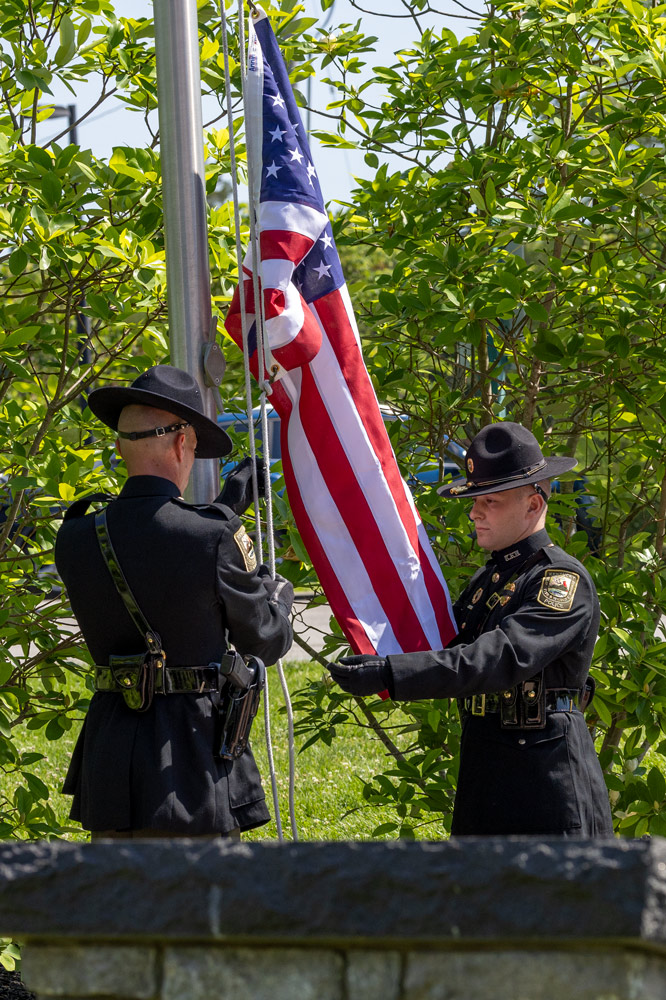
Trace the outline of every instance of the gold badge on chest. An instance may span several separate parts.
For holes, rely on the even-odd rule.
[[[473,604],[475,604],[479,601],[483,594],[483,588],[479,588],[474,594],[471,599]]]

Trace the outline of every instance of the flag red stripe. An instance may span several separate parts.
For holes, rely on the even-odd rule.
[[[301,233],[293,231],[284,231],[270,229],[260,232],[260,252],[261,260],[284,259],[292,261],[296,267],[313,247],[314,241],[309,237]]]

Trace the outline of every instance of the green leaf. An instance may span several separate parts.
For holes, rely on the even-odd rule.
[[[438,710],[433,709],[429,711],[427,716],[428,724],[435,732],[438,730],[440,722],[441,716]]]
[[[386,822],[378,826],[373,830],[372,835],[374,837],[380,837],[397,832],[398,824],[391,822]]]
[[[6,715],[0,710],[0,734],[6,738],[10,738],[12,734],[10,723]]]
[[[357,144],[335,133],[330,132],[317,129],[318,130],[311,130],[310,135],[318,139],[322,146],[329,148],[356,149]]]
[[[24,272],[28,262],[28,256],[22,248],[19,248],[10,255],[9,262],[9,268],[12,275],[17,276]]]
[[[599,717],[603,724],[609,727],[612,725],[612,716],[610,710],[601,698],[597,695],[594,700],[594,709]]]
[[[42,191],[47,202],[52,206],[56,206],[60,201],[62,194],[62,185],[57,175],[53,172],[48,172],[42,179]]]
[[[482,195],[480,191],[476,188],[469,188],[469,194],[472,201],[479,210],[480,212],[485,213],[486,211],[486,205]]]
[[[627,358],[631,351],[631,343],[626,335],[619,333],[610,336],[606,340],[606,348],[608,352],[621,358]]]
[[[378,299],[382,306],[389,312],[393,314],[398,314],[401,309],[395,294],[381,289],[378,294]]]
[[[35,775],[30,773],[24,772],[23,776],[30,791],[36,799],[45,800],[49,799],[49,790],[47,785],[39,778]]]
[[[523,308],[528,317],[538,323],[546,323],[548,320],[548,313],[544,306],[540,303],[535,301],[531,301],[524,304]]]
[[[661,803],[666,796],[666,780],[659,768],[653,767],[648,774],[646,779],[649,792],[653,800],[657,803]]]
[[[76,51],[76,31],[73,23],[67,14],[63,14],[61,18],[59,28],[60,44],[55,54],[54,59],[57,66],[64,66],[71,60]]]

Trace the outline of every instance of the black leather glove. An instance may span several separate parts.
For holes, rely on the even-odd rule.
[[[280,575],[276,573],[274,579],[272,578],[268,567],[262,564],[258,569],[258,573],[261,578],[264,586],[269,595],[269,602],[278,604],[287,616],[291,611],[294,599],[294,591],[292,583]]]
[[[230,507],[239,516],[243,514],[253,502],[252,469],[252,460],[248,455],[232,469],[226,476],[223,488],[216,501]],[[258,493],[260,498],[265,497],[265,480],[263,462],[257,455],[256,462]]]
[[[334,681],[345,691],[354,695],[363,696],[371,695],[392,688],[392,676],[389,664],[386,659],[375,655],[356,655],[342,658],[336,663],[328,663],[327,667]]]

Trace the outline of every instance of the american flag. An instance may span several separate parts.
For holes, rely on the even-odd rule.
[[[287,492],[295,520],[334,615],[355,652],[381,654],[443,648],[456,632],[447,588],[408,488],[401,477],[364,361],[352,307],[308,143],[278,44],[265,14],[261,13],[249,26],[246,114],[248,161],[260,194],[258,210],[259,276],[263,299],[267,350],[265,378],[272,381],[271,401],[281,419],[282,461]],[[257,342],[252,278],[253,258],[249,252],[244,263],[243,285],[248,321],[252,371],[258,377]],[[225,325],[232,338],[242,347],[240,302],[237,288]]]

